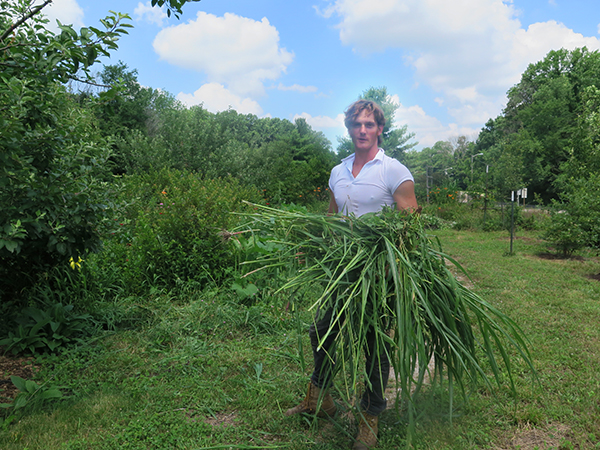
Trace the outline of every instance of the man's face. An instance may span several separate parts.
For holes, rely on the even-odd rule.
[[[378,136],[383,132],[383,127],[377,125],[373,114],[362,110],[348,131],[352,141],[357,152],[366,152],[378,147]]]

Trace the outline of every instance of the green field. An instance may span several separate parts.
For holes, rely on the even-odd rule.
[[[187,285],[168,293],[159,290],[145,298],[115,299],[115,310],[127,316],[127,326],[102,335],[86,345],[36,362],[34,380],[45,389],[57,385],[65,395],[64,399],[36,403],[34,397],[11,424],[0,429],[0,449],[252,449],[257,448],[316,449],[350,449],[356,429],[352,411],[340,402],[340,412],[333,420],[283,416],[283,412],[302,398],[311,368],[310,347],[306,330],[311,316],[307,310],[316,291],[308,289],[294,301],[297,309],[290,307],[285,296],[268,292],[250,303],[226,289],[205,289],[198,291]],[[512,256],[507,232],[486,233],[446,230],[436,232],[446,252],[466,267],[471,279],[461,278],[471,289],[514,319],[530,340],[531,355],[537,371],[537,382],[524,363],[515,359],[518,397],[512,398],[508,385],[492,393],[483,384],[450,412],[444,389],[425,390],[418,404],[419,413],[415,449],[600,449],[600,326],[600,280],[600,257],[586,253],[567,260],[552,258],[534,232],[517,232]],[[406,444],[406,419],[404,413],[391,408],[381,416],[379,449],[400,449]]]

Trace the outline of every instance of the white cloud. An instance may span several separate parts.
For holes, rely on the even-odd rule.
[[[42,13],[51,21],[45,26],[50,30],[56,33],[60,32],[56,22],[57,18],[63,25],[72,25],[77,30],[84,26],[83,18],[84,14],[82,9],[78,4],[76,0],[54,0],[51,4],[43,8]],[[42,0],[36,0],[35,4],[39,4],[43,3]]]
[[[247,98],[243,98],[226,89],[222,84],[216,83],[207,83],[202,86],[192,94],[179,93],[176,98],[186,105],[191,106],[202,104],[205,109],[214,113],[232,108],[239,113],[244,114],[249,114],[262,115],[263,111],[259,104],[254,100]]]
[[[409,132],[415,132],[415,141],[418,141],[418,149],[432,146],[439,141],[446,141],[451,136],[457,136],[461,135],[468,136],[477,136],[479,130],[468,126],[460,126],[455,123],[444,125],[440,120],[435,117],[428,115],[422,107],[415,105],[407,107],[400,105],[396,112],[394,126],[399,128],[407,124]]]
[[[327,17],[337,16],[340,40],[359,54],[366,55],[391,49],[401,49],[403,61],[413,67],[416,83],[431,87],[436,93],[436,103],[445,106],[456,121],[458,129],[482,125],[486,120],[499,114],[504,103],[507,90],[520,80],[520,76],[529,64],[543,59],[550,50],[564,48],[569,50],[584,46],[591,50],[600,49],[600,40],[596,37],[586,37],[555,21],[531,24],[526,30],[518,19],[518,12],[510,0],[356,0],[333,0],[323,15]]]
[[[199,11],[195,20],[160,30],[153,43],[155,50],[161,59],[171,64],[205,73],[209,82],[225,84],[231,92],[241,95],[249,95],[256,96],[264,93],[263,81],[279,79],[295,56],[279,45],[279,34],[276,28],[272,26],[266,18],[258,21],[228,13],[221,17]]]
[[[344,115],[340,114],[334,118],[327,116],[313,116],[305,112],[301,114],[296,114],[293,119],[294,121],[298,118],[304,118],[311,127],[321,131],[325,129],[338,128],[342,130],[340,131],[345,131],[344,120]]]
[[[137,21],[141,21],[143,20],[158,26],[162,26],[167,18],[167,15],[163,8],[154,6],[155,7],[151,6],[151,2],[149,1],[144,4],[140,2],[138,4],[134,11],[134,15]]]
[[[277,90],[284,91],[293,91],[302,93],[306,93],[317,92],[318,88],[314,86],[303,86],[296,84],[291,85],[293,86],[286,86],[281,83],[279,83],[278,87],[277,85]]]

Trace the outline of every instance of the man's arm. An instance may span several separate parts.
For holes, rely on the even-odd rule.
[[[419,210],[414,190],[414,182],[409,180],[402,183],[396,190],[393,194],[393,198],[395,202],[397,210],[401,210],[415,211]]]

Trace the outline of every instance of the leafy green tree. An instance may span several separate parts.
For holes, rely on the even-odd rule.
[[[147,132],[147,124],[150,119],[153,100],[157,94],[153,89],[141,87],[137,79],[137,70],[128,70],[127,65],[121,61],[115,65],[106,65],[100,75],[100,79],[104,85],[120,88],[118,94],[109,101],[102,102],[98,107],[100,120],[99,124],[105,135],[116,135],[121,137],[131,130],[137,130]]]
[[[132,170],[131,163],[132,150],[130,141],[131,136],[150,136],[155,135],[160,125],[162,111],[175,105],[176,101],[172,95],[162,91],[143,87],[138,83],[137,70],[129,70],[125,63],[119,61],[118,65],[106,65],[98,76],[105,90],[111,90],[115,93],[110,98],[99,101],[97,95],[81,90],[77,96],[81,104],[93,108],[98,119],[98,125],[103,135],[111,140],[113,153],[111,159],[113,174],[123,174]]]
[[[16,296],[22,287],[30,283],[39,274],[58,264],[66,264],[71,257],[75,258],[99,247],[102,221],[112,196],[105,183],[109,147],[95,132],[90,114],[73,103],[63,84],[74,79],[91,80],[90,67],[103,55],[116,48],[116,42],[129,25],[122,22],[128,17],[114,13],[102,21],[106,29],[82,28],[78,34],[71,26],[60,25],[60,34],[55,34],[43,28],[47,20],[39,14],[50,1],[34,6],[33,0],[0,1],[0,155],[0,276],[4,281],[0,295],[3,299]]]
[[[561,167],[561,174],[557,179],[557,185],[560,192],[559,201],[555,201],[551,217],[543,237],[564,254],[568,255],[579,248],[585,246],[600,248],[600,89],[594,86],[589,86],[582,95],[583,103],[583,112],[578,118],[578,126],[569,153],[569,159]]]
[[[576,131],[572,140],[567,161],[561,166],[561,174],[557,180],[559,188],[563,189],[574,179],[587,177],[591,173],[600,173],[600,87],[593,86],[589,86],[582,95],[583,105],[583,111],[578,117]]]
[[[486,132],[481,145],[496,145],[507,136],[520,133],[519,141],[524,147],[523,160],[524,180],[533,191],[537,193],[546,201],[557,196],[559,192],[556,183],[561,171],[561,165],[568,160],[571,144],[577,133],[577,122],[584,106],[583,95],[588,87],[600,85],[600,53],[582,48],[571,51],[563,49],[549,52],[543,61],[530,65],[523,74],[519,83],[509,90],[507,106],[504,111],[502,120],[497,119],[495,124],[502,130],[497,133]]]

